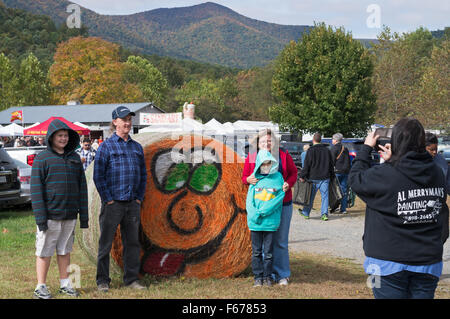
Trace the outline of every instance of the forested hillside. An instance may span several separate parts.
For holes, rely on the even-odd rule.
[[[164,9],[159,9],[128,15],[118,15],[110,16],[98,14],[82,7],[82,23],[88,27],[90,35],[97,36],[109,41],[118,43],[132,50],[138,50],[146,54],[154,54],[241,68],[265,65],[274,59],[285,45],[291,40],[297,40],[311,27],[305,26],[287,26],[263,22],[248,18],[237,13],[228,8],[210,2],[190,7]],[[45,14],[51,17],[56,23],[63,23],[69,15],[65,10],[71,2],[64,0],[39,0],[35,1],[21,0],[3,0],[7,6],[26,10],[38,14]]]
[[[71,37],[81,35],[87,35],[87,28],[75,29],[68,29],[65,24],[58,27],[55,24],[48,16],[42,15],[34,15],[22,10],[7,8],[0,2],[0,53],[4,53],[9,59],[15,62],[24,59],[31,51],[40,61],[44,68],[48,69],[52,62],[55,50],[58,43],[66,40]]]

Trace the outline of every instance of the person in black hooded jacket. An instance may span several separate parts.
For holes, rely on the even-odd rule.
[[[370,154],[379,136],[375,136],[373,132],[368,135],[363,146],[354,161],[349,176],[349,185],[366,204],[365,225],[363,239],[363,247],[366,257],[364,264],[365,270],[369,275],[368,284],[370,283],[375,298],[433,298],[443,267],[442,256],[444,243],[446,239],[442,237],[444,220],[449,218],[445,203],[447,194],[446,185],[442,171],[433,161],[432,157],[425,149],[425,131],[418,120],[410,118],[402,118],[393,127],[391,143],[381,147],[380,154],[386,163],[370,168]]]

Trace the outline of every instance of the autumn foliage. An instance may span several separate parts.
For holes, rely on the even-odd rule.
[[[55,88],[53,98],[54,104],[65,104],[70,100],[77,100],[84,104],[94,104],[128,102],[138,102],[144,99],[141,91],[137,85],[123,81],[124,64],[120,62],[118,45],[95,37],[84,38],[82,37],[76,37],[59,44],[54,57],[54,63],[51,67],[49,73],[51,85]]]

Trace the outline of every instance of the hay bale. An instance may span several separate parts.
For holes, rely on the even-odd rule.
[[[251,259],[251,248],[250,233],[247,227],[245,207],[246,188],[240,181],[243,167],[242,160],[237,154],[220,142],[206,137],[186,135],[179,136],[175,138],[171,135],[146,133],[132,137],[143,145],[148,175],[146,193],[141,211],[141,274],[146,274],[164,276],[181,275],[188,277],[206,278],[211,277],[217,278],[228,277],[239,274],[249,266]],[[99,230],[100,199],[92,179],[93,164],[86,172],[89,192],[90,228],[81,232],[80,243],[87,254],[96,259],[98,246]],[[122,268],[122,245],[119,230],[115,238],[111,254],[115,262]]]

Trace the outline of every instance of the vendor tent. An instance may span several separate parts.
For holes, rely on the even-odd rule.
[[[28,128],[23,131],[24,135],[46,135],[48,130],[48,127],[53,120],[58,119],[65,123],[66,124],[80,135],[89,135],[90,130],[86,128],[76,125],[62,117],[50,117],[49,119],[45,121],[38,125]]]
[[[222,124],[215,119],[213,118],[208,122],[203,125],[204,133],[208,135],[225,135],[227,134]]]
[[[0,128],[0,136],[23,136],[23,127],[15,123],[13,123],[11,124]]]

